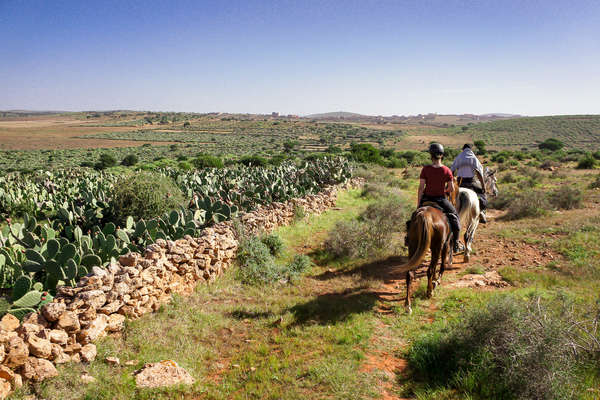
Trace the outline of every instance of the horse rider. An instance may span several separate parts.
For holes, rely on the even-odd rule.
[[[450,168],[452,172],[456,175],[459,183],[459,186],[473,190],[477,194],[480,204],[480,223],[486,223],[487,221],[485,211],[487,207],[487,203],[483,167],[472,150],[471,145],[467,143],[463,146],[462,151],[453,162]],[[475,174],[480,182],[481,187],[477,186],[474,181]]]
[[[458,252],[458,241],[460,230],[459,218],[455,208],[452,204],[446,197],[446,193],[454,191],[453,175],[450,169],[441,163],[444,155],[444,149],[442,145],[438,143],[432,143],[429,148],[432,164],[423,167],[420,176],[420,182],[418,192],[418,200],[417,207],[421,207],[424,202],[432,202],[441,208],[446,215],[453,235],[452,244],[454,253]]]

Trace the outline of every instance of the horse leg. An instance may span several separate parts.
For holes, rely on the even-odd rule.
[[[474,218],[468,228],[465,234],[465,260],[467,263],[470,259],[470,254],[472,250],[472,243],[474,239],[475,232],[477,228],[479,223],[479,219],[478,218]]]
[[[412,280],[414,280],[414,272],[409,270],[406,274],[406,294],[405,307],[408,313],[412,314],[411,300],[412,288],[411,289]]]
[[[451,264],[451,257],[450,244],[447,240],[442,249],[440,270],[436,282],[435,286],[437,286],[441,284],[441,280],[449,261]]]
[[[428,280],[427,291],[427,298],[431,298],[434,287],[433,282],[435,275],[437,264],[438,263],[441,251],[441,244],[437,241],[435,239],[431,245],[431,262],[428,268],[427,273]]]

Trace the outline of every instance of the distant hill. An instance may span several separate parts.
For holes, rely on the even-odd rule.
[[[333,112],[314,114],[306,115],[305,118],[318,119],[357,119],[372,118],[372,116],[365,115],[351,112],[337,111],[338,112]]]
[[[484,140],[490,145],[514,148],[529,147],[536,147],[538,143],[550,138],[555,138],[564,142],[568,147],[584,149],[600,149],[600,115],[564,115],[562,116],[524,117],[498,120],[470,125],[467,132],[476,140]]]

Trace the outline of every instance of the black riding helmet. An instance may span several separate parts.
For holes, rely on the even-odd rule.
[[[432,155],[444,155],[444,148],[441,144],[437,143],[431,143],[429,147],[429,153]]]

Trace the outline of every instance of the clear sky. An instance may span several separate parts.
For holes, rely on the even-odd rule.
[[[164,111],[280,113],[304,114],[342,110],[368,114],[467,113],[505,112],[532,115],[600,113],[600,0],[486,1],[423,0],[407,1],[329,1],[265,1],[243,0],[204,1],[0,0],[0,109],[71,110],[127,109]]]

